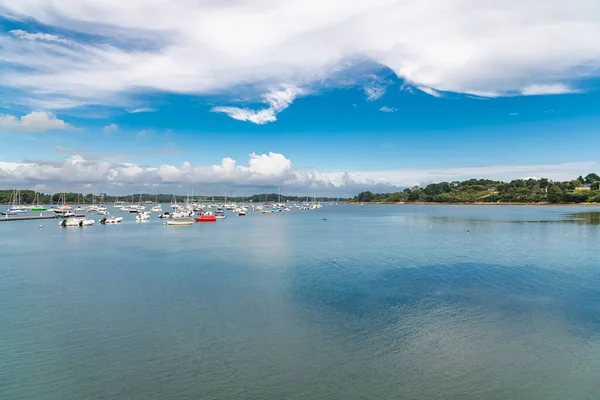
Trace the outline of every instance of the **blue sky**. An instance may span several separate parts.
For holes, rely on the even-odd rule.
[[[564,179],[598,170],[600,111],[600,45],[589,39],[576,37],[578,32],[600,32],[600,22],[589,17],[590,9],[563,13],[568,3],[554,0],[541,13],[510,1],[489,9],[474,2],[467,12],[464,2],[450,2],[444,17],[425,5],[406,9],[401,3],[380,1],[370,6],[356,2],[339,13],[340,1],[323,1],[319,12],[302,14],[294,3],[262,1],[191,5],[186,0],[174,1],[169,8],[134,0],[127,8],[112,0],[100,5],[90,1],[61,0],[52,5],[36,0],[6,0],[0,7],[0,135],[6,145],[0,149],[0,187],[35,187],[41,190],[81,190],[125,193],[132,190],[213,192],[225,190],[248,193],[280,187],[291,193],[352,194],[359,189],[388,190],[435,181],[486,177],[505,180],[532,176]],[[430,18],[432,26],[396,26],[407,13]],[[502,18],[511,16],[523,24],[502,25]],[[188,24],[202,21],[201,29]]]

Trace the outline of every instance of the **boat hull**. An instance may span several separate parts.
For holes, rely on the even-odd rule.
[[[167,225],[172,226],[189,226],[193,225],[193,220],[169,220],[168,222],[167,220]]]
[[[216,216],[199,216],[201,217],[196,217],[195,220],[197,222],[214,222],[218,219],[217,218]]]

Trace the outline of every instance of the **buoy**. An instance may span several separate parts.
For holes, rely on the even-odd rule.
[[[465,231],[468,233],[470,233],[470,230]]]
[[[41,225],[39,225],[40,230],[42,228],[44,227]]]

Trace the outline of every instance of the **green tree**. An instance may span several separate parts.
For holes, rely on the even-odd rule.
[[[600,176],[594,173],[589,173],[585,178],[585,183],[587,184],[591,184],[595,182],[599,182],[600,180]]]
[[[551,203],[558,203],[562,201],[563,193],[563,191],[556,185],[551,185],[548,189],[547,198],[548,196],[548,201]]]
[[[590,187],[592,191],[593,190],[599,190],[600,188],[600,180],[592,182]]]
[[[357,200],[360,202],[371,202],[373,199],[373,193],[369,191],[365,191],[367,192],[362,192],[357,196]]]

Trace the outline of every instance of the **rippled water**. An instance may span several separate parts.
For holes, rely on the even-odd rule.
[[[150,399],[478,399],[599,399],[600,393],[600,227],[593,207],[411,206],[331,206],[320,210],[268,215],[256,214],[188,227],[164,227],[158,219],[137,225],[130,214],[123,225],[60,229],[55,221],[37,221],[0,223],[0,399]]]

